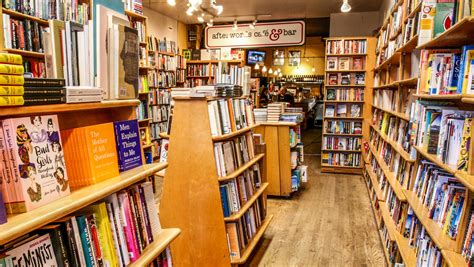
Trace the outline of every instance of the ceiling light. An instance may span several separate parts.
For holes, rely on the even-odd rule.
[[[223,5],[217,5],[213,4],[212,6],[216,11],[217,15],[221,15],[223,11],[224,7],[223,9]]]
[[[349,12],[351,10],[351,6],[349,5],[348,0],[343,0],[343,3],[340,10],[342,10],[340,11],[346,13]]]
[[[188,16],[192,16],[193,14],[194,8],[195,7],[191,6],[187,9],[186,13]]]
[[[188,1],[191,5],[195,7],[200,5],[201,3],[202,5],[202,0],[188,0]]]
[[[281,77],[283,76],[281,72],[280,72],[278,76]]]
[[[176,4],[176,0],[167,0],[168,5],[173,6],[177,5]]]
[[[255,65],[254,69],[257,70],[259,70],[260,69],[259,64],[255,64]]]
[[[266,66],[263,66],[262,71],[263,72],[265,73],[267,70]]]
[[[281,72],[281,70],[282,69],[278,68],[278,72]]]
[[[237,19],[234,19],[234,21],[233,25],[232,30],[237,30],[238,28]]]
[[[315,67],[313,65],[312,70],[312,72],[315,72]]]
[[[269,74],[272,74],[273,72],[274,71],[270,68],[268,71]]]
[[[213,19],[210,19],[208,23],[207,21],[207,26],[212,27],[213,25]]]
[[[203,23],[205,21],[203,17],[201,16],[200,16],[197,18],[199,22]]]

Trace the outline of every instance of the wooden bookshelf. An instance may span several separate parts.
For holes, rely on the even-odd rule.
[[[145,248],[139,258],[134,262],[129,265],[129,267],[136,267],[147,266],[153,262],[170,244],[174,240],[178,237],[181,231],[176,228],[170,228],[168,229],[162,229],[158,236],[158,239],[153,241],[152,243]]]
[[[265,172],[262,171],[262,184],[237,213],[233,214],[229,217],[224,216],[220,193],[220,183],[232,179],[255,164],[264,164],[262,153],[257,155],[250,161],[226,177],[218,177],[214,153],[214,141],[211,135],[210,122],[208,111],[208,98],[174,98],[175,103],[171,133],[169,137],[168,168],[165,175],[162,199],[160,205],[160,216],[163,226],[169,228],[179,227],[183,233],[171,244],[171,252],[173,256],[173,262],[178,266],[201,265],[208,265],[210,261],[215,266],[229,266],[233,264],[244,263],[253,251],[267,228],[273,216],[267,214],[257,231],[257,233],[242,251],[241,258],[231,261],[230,256],[226,228],[227,221],[233,221],[242,216],[259,197],[264,203],[266,199],[266,191],[269,185],[266,179]],[[238,134],[245,134],[249,129]],[[182,131],[183,127],[188,131]],[[194,120],[189,120],[190,116]],[[226,140],[232,137],[228,136]]]
[[[322,148],[322,172],[346,173],[359,174],[363,164],[362,153],[362,138],[368,135],[368,127],[364,121],[368,113],[364,103],[371,99],[372,85],[372,78],[369,72],[373,67],[375,57],[372,52],[375,46],[375,38],[369,37],[346,37],[342,38],[326,38],[326,47],[330,46],[331,43],[336,41],[365,41],[365,49],[366,53],[347,53],[339,54],[346,51],[338,51],[335,53],[326,53],[325,58],[326,65],[325,70],[325,92],[323,122],[324,127],[332,121],[349,120],[361,120],[362,135],[324,134],[323,135],[323,147],[326,140],[333,140],[333,138],[351,138],[354,140],[359,139],[360,145],[360,149],[354,150],[350,149],[342,150]],[[351,81],[354,75],[364,75],[365,85],[335,85],[329,84],[329,76],[333,76],[338,75],[338,83],[340,84],[340,76],[344,74],[349,74]],[[334,155],[334,158],[344,154],[350,154],[359,164],[353,167],[347,166],[341,166],[324,163],[330,159],[330,155]],[[352,105],[359,105],[360,117],[341,117],[335,115],[338,113],[338,107],[345,107],[347,114],[350,114]],[[349,99],[350,93],[345,91],[344,89],[364,90],[362,94],[365,99]],[[363,69],[353,69],[353,62],[354,58],[363,58]],[[345,100],[336,99],[339,92],[349,95]],[[346,63],[350,66],[344,67],[339,67],[344,56],[349,60]],[[335,65],[330,67],[328,60],[334,57],[338,60]],[[333,110],[333,116],[327,115],[327,109],[330,105]],[[335,94],[334,98],[327,98],[329,90]],[[324,128],[322,132],[327,132]]]
[[[472,37],[474,34],[474,16],[466,17],[459,21],[450,28],[437,37],[426,43],[416,48],[420,49],[436,48],[451,47],[460,47],[464,45],[472,44]]]
[[[48,26],[48,20],[41,19],[37,17],[25,14],[12,10],[5,8],[2,7],[2,12],[6,14],[10,15],[11,18],[19,19],[24,20],[29,20],[38,22],[38,24],[44,26]]]
[[[195,80],[204,80],[202,85],[211,85],[215,84],[216,76],[213,69],[213,66],[217,66],[220,63],[226,63],[232,65],[236,65],[243,66],[245,61],[239,60],[187,60],[186,63],[187,68],[186,69],[186,79],[192,88],[193,87]],[[190,75],[192,74],[189,69],[197,66],[202,66],[203,69],[206,65],[208,70],[207,75]]]
[[[63,217],[106,197],[112,194],[128,187],[167,167],[166,163],[144,165],[122,173],[118,176],[107,180],[103,182],[82,188],[72,192],[70,195],[62,198],[26,213],[19,214],[8,218],[8,222],[0,226],[0,244],[4,244],[29,232]]]
[[[289,197],[293,191],[292,188],[292,169],[290,155],[291,157],[290,135],[290,128],[300,127],[300,124],[296,123],[280,122],[275,122],[273,123],[261,123],[255,130],[256,133],[261,134],[266,145],[267,149],[266,156],[264,160],[266,164],[266,177],[269,184],[267,194],[273,196],[282,196]]]
[[[44,53],[31,51],[18,49],[13,49],[5,48],[3,50],[9,53],[16,54],[18,54],[24,57],[36,58],[40,59],[44,59],[45,55]]]

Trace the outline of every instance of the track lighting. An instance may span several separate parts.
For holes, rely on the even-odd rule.
[[[207,26],[212,27],[213,25],[213,19],[211,19],[207,22]]]
[[[257,19],[255,19],[250,25],[249,23],[249,27],[252,29],[255,29],[255,27],[257,23]]]
[[[238,28],[237,19],[234,19],[234,21],[233,25],[232,30],[237,30]]]
[[[346,13],[349,12],[351,10],[351,6],[349,5],[348,0],[343,0],[343,3],[340,10],[342,10],[340,11]]]
[[[176,4],[176,0],[167,0],[167,4],[171,6],[175,6]]]
[[[197,18],[199,22],[203,23],[205,21],[203,17],[204,16],[200,16]]]
[[[188,16],[192,16],[194,11],[194,7],[192,5],[187,9],[186,13]]]

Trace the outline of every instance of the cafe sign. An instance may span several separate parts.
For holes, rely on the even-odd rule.
[[[267,22],[257,24],[253,30],[248,24],[240,24],[236,30],[232,29],[233,25],[222,25],[207,27],[205,30],[205,42],[207,48],[221,48],[225,47],[240,48],[265,47],[286,46],[292,46],[303,45],[305,42],[305,21],[285,21],[283,22]]]

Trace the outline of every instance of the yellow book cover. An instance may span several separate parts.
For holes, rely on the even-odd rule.
[[[0,77],[0,84],[5,85],[23,85],[24,83],[24,77],[21,75],[11,75],[1,74]]]
[[[113,123],[105,123],[103,124],[88,126],[84,128],[86,137],[85,141],[89,152],[90,168],[92,175],[92,180],[94,184],[119,175],[118,166],[118,161]]]
[[[0,53],[0,63],[6,63],[22,65],[23,61],[22,60],[22,56],[20,55],[14,54]]]
[[[0,106],[20,106],[24,104],[24,101],[23,96],[0,96]]]
[[[22,86],[13,86],[3,85],[5,86],[0,86],[0,95],[6,96],[4,95],[16,96],[20,96],[24,95],[24,87]]]
[[[431,83],[432,69],[432,64],[434,55],[432,54],[430,54],[428,58],[428,67],[426,70],[425,83],[423,89],[424,87],[424,93],[429,93],[430,83]]]
[[[0,64],[0,74],[5,74],[22,75],[24,72],[24,67],[21,65],[4,64]]]
[[[469,78],[470,66],[471,60],[474,59],[474,50],[468,50],[466,54],[466,57],[464,61],[464,68],[463,77],[462,94],[466,94],[468,89]]]
[[[114,241],[113,241],[111,225],[109,219],[105,202],[101,202],[101,203],[89,206],[84,210],[91,212],[95,214],[96,222],[99,234],[100,244],[103,254],[104,266],[118,266],[118,259],[115,250]]]
[[[469,166],[469,155],[471,134],[471,130],[473,119],[471,118],[465,118],[464,123],[463,134],[461,142],[461,148],[459,152],[459,156],[457,166],[458,170],[463,171],[467,171]]]

